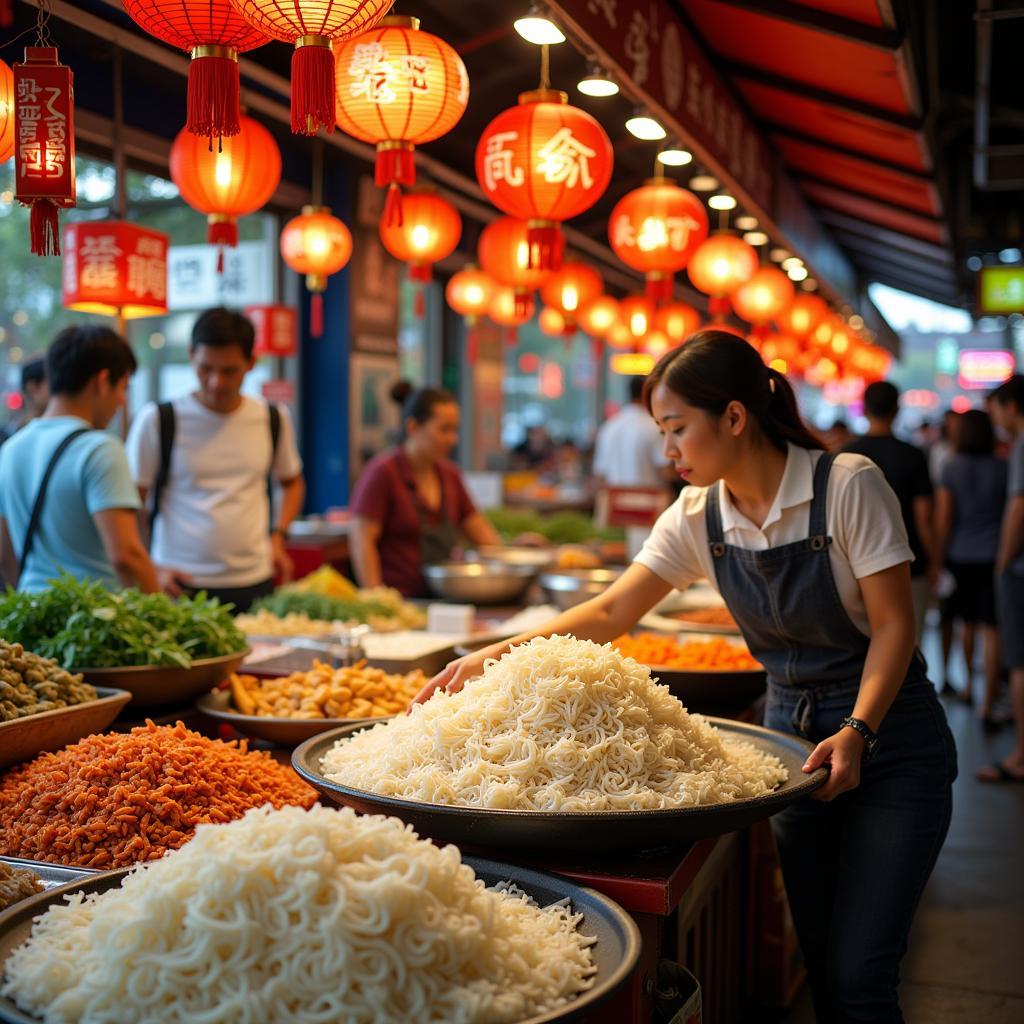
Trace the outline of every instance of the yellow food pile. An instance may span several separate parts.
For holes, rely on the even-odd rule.
[[[354,584],[330,565],[325,564],[315,570],[296,582],[292,586],[294,590],[314,593],[340,600],[356,600],[359,596],[359,590]]]
[[[394,715],[406,709],[415,695],[426,684],[426,676],[418,669],[403,675],[386,673],[380,669],[368,667],[364,660],[351,667],[336,669],[316,660],[311,671],[294,673],[286,677],[260,680],[248,675],[231,675],[230,688],[235,709],[246,715],[299,719],[379,718]]]

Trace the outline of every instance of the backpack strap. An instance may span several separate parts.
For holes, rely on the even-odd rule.
[[[63,438],[52,455],[44,473],[33,504],[19,559],[19,578],[23,573],[33,546],[41,518],[49,485],[55,468],[67,449],[78,437],[92,432],[93,428],[77,428]]]
[[[267,476],[267,491],[269,510],[268,522],[272,532],[274,527],[274,490],[273,469],[279,444],[281,428],[281,415],[279,407],[275,404],[268,402],[269,426],[272,449],[271,461]]]
[[[158,414],[160,449],[160,463],[150,496],[149,511],[149,542],[151,546],[154,533],[154,524],[159,512],[162,495],[169,478],[171,456],[174,444],[176,429],[176,419],[172,401],[158,404]]]

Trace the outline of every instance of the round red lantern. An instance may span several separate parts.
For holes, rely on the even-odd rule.
[[[293,133],[315,135],[321,126],[332,132],[335,122],[335,62],[331,44],[371,29],[386,15],[395,0],[287,0],[230,0],[243,19],[265,35],[295,45],[292,61],[291,126]]]
[[[685,303],[672,303],[661,307],[656,311],[653,322],[655,328],[664,332],[673,343],[678,344],[685,340],[700,328],[701,318],[700,313],[693,307]]]
[[[560,312],[574,329],[578,321],[578,316],[582,309],[602,294],[603,282],[599,273],[588,265],[577,261],[565,261],[560,269],[548,277],[541,287],[541,297],[546,304]]]
[[[643,339],[641,344],[642,350],[656,360],[660,359],[673,345],[671,340],[665,332],[657,329],[652,329]]]
[[[629,332],[635,344],[647,335],[653,326],[655,311],[653,303],[644,295],[631,295],[621,300],[619,313],[621,322]]]
[[[15,124],[14,107],[14,81],[12,68],[0,59],[0,164],[5,163],[13,155],[15,146],[14,133]]]
[[[538,319],[538,325],[541,332],[546,335],[553,337],[569,338],[575,334],[575,328],[560,311],[545,305],[541,310]]]
[[[732,305],[738,316],[754,325],[753,336],[761,340],[767,335],[769,322],[779,317],[792,302],[794,295],[793,283],[784,272],[775,267],[767,266],[761,268],[748,280],[737,287],[731,294]]]
[[[431,280],[432,265],[448,256],[455,250],[462,233],[462,222],[459,213],[451,203],[431,189],[425,187],[406,194],[403,205],[404,215],[399,223],[383,218],[378,227],[384,248],[394,257],[409,264],[409,278],[423,285]],[[423,291],[419,289],[416,295],[416,316],[423,316]]]
[[[212,149],[204,139],[184,128],[177,136],[170,151],[170,175],[185,202],[208,217],[207,241],[213,244],[234,247],[238,241],[237,218],[257,211],[269,201],[279,184],[281,175],[281,155],[274,138],[263,125],[244,115],[240,119],[238,133],[223,139],[219,148]]]
[[[671,299],[674,273],[684,268],[695,250],[708,235],[708,220],[704,205],[697,196],[665,177],[657,177],[648,180],[643,186],[628,193],[615,205],[609,220],[609,239],[613,249],[622,261],[632,268],[645,273],[648,296],[657,303]]]
[[[287,265],[296,272],[305,275],[307,289],[312,293],[310,323],[312,337],[321,337],[323,332],[323,305],[322,294],[326,289],[328,276],[343,268],[349,261],[352,251],[352,236],[344,223],[332,215],[329,208],[321,206],[304,206],[301,214],[290,221],[283,229],[280,241],[281,255]]]
[[[488,310],[488,316],[496,324],[505,328],[506,341],[510,345],[515,345],[518,337],[517,328],[528,322],[533,317],[535,310],[535,303],[532,296],[528,296],[525,305],[521,307],[517,302],[514,288],[502,285],[495,285],[495,291]]]
[[[336,74],[336,121],[339,128],[355,138],[377,146],[375,181],[379,187],[391,186],[385,220],[400,220],[397,186],[415,184],[414,147],[443,136],[457,124],[466,109],[469,95],[469,78],[463,61],[446,41],[419,29],[419,18],[388,16],[372,29],[335,46]]]
[[[551,274],[549,270],[531,267],[529,259],[530,248],[527,223],[512,217],[503,217],[489,223],[481,232],[478,242],[478,256],[482,267],[500,284],[511,286],[515,289],[517,299],[522,306],[529,294],[541,286]]]
[[[445,293],[449,306],[458,313],[466,317],[472,322],[478,317],[487,313],[496,290],[495,282],[488,273],[471,265],[453,275],[447,284]]]
[[[577,322],[582,330],[593,337],[605,338],[619,321],[619,303],[609,295],[600,295],[581,309],[577,317]]]
[[[528,222],[528,267],[544,270],[557,270],[561,263],[563,243],[560,224],[590,208],[603,194],[610,180],[614,160],[611,143],[603,128],[590,114],[568,104],[567,94],[556,90],[541,89],[521,94],[518,105],[503,112],[486,127],[476,149],[476,175],[485,195],[503,212]]]
[[[637,340],[628,326],[620,320],[613,325],[605,336],[605,339],[610,348],[621,350],[633,350]]]
[[[726,296],[740,285],[749,280],[758,269],[759,259],[756,251],[739,237],[726,233],[716,233],[701,243],[691,257],[686,271],[694,287],[711,297],[709,308],[712,318],[717,319],[727,314],[730,307]]]
[[[805,338],[812,334],[829,313],[828,305],[820,296],[803,293],[796,295],[791,305],[775,319],[781,330],[799,339]]]
[[[230,0],[140,0],[122,0],[126,13],[150,35],[191,55],[187,89],[187,131],[205,138],[234,136],[240,131],[238,55],[270,42],[269,36],[245,20]]]

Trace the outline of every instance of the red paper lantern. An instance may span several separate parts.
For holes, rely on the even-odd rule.
[[[601,295],[581,309],[577,319],[578,324],[583,331],[595,338],[604,338],[620,320],[619,303],[609,295]]]
[[[160,315],[167,313],[167,258],[169,238],[166,234],[123,221],[80,221],[66,226],[64,233],[64,253],[62,265],[62,302],[65,308],[107,316],[119,316],[129,319]]]
[[[626,324],[620,320],[613,325],[605,336],[605,340],[609,347],[620,350],[633,350],[637,343],[637,338]]]
[[[310,323],[312,337],[321,337],[323,332],[323,303],[322,294],[326,289],[328,276],[344,268],[352,255],[352,236],[344,223],[332,215],[327,206],[303,206],[302,213],[285,225],[280,237],[280,251],[285,263],[293,270],[305,276],[307,289],[312,293]]]
[[[207,241],[211,244],[233,247],[238,243],[237,218],[254,213],[266,204],[277,189],[281,176],[281,155],[273,136],[263,125],[245,115],[240,117],[238,134],[225,138],[216,150],[207,145],[206,141],[186,128],[177,135],[170,151],[170,175],[186,204],[208,216]],[[218,270],[222,269],[222,255]]]
[[[409,277],[420,282],[430,282],[432,264],[444,259],[454,251],[461,237],[462,223],[459,213],[451,203],[431,189],[424,187],[406,194],[403,201],[403,219],[401,224],[388,223],[386,219],[381,221],[379,227],[380,238],[385,248],[392,256],[409,264]]]
[[[572,337],[575,332],[575,327],[569,323],[561,312],[551,307],[545,306],[541,310],[538,319],[538,327],[543,334],[553,337]]]
[[[665,302],[671,299],[674,273],[684,268],[695,250],[708,235],[708,219],[704,206],[698,197],[664,176],[648,180],[643,186],[628,193],[616,204],[609,220],[609,239],[613,249],[622,261],[634,269],[644,272],[647,282],[647,294],[654,302]]]
[[[603,290],[603,282],[599,273],[584,263],[576,261],[565,261],[560,269],[548,277],[541,287],[541,298],[547,305],[561,313],[568,324],[575,330],[580,310],[599,297]]]
[[[4,163],[11,158],[14,152],[15,105],[14,100],[14,77],[12,69],[0,59],[0,164]]]
[[[805,338],[812,334],[829,313],[828,305],[820,296],[803,293],[796,295],[791,305],[776,318],[779,329],[799,339]]]
[[[693,307],[685,303],[672,303],[658,309],[655,314],[653,323],[655,328],[664,332],[673,343],[678,344],[685,340],[700,328],[701,318],[700,313]]]
[[[122,0],[126,13],[149,34],[174,47],[190,54],[187,91],[187,131],[207,138],[234,136],[240,129],[238,55],[268,43],[271,38],[247,22],[228,0]]]
[[[517,328],[528,322],[533,317],[535,310],[535,303],[532,296],[528,296],[525,306],[517,302],[515,289],[509,286],[495,285],[495,290],[488,311],[489,318],[496,324],[505,328],[506,341],[510,345],[515,345],[518,338]]]
[[[694,287],[711,297],[709,311],[715,320],[728,314],[730,306],[726,296],[741,284],[750,279],[758,269],[759,259],[756,251],[739,237],[726,233],[716,233],[701,243],[691,257],[686,271]]]
[[[530,266],[530,244],[528,238],[529,229],[524,221],[511,217],[501,217],[487,225],[481,233],[478,242],[478,256],[482,267],[497,283],[514,287],[520,306],[524,305],[528,296],[543,284],[552,271]]]
[[[651,300],[644,295],[630,295],[620,301],[620,320],[629,332],[634,343],[639,343],[649,332],[653,326],[655,314],[655,308]]]
[[[471,265],[451,276],[445,291],[447,302],[451,308],[474,323],[475,319],[487,313],[496,291],[496,286],[492,276],[475,266]]]
[[[590,114],[568,104],[568,95],[556,90],[542,89],[521,94],[518,105],[501,113],[483,131],[476,150],[476,176],[487,197],[503,212],[528,222],[528,267],[553,271],[561,265],[563,241],[559,224],[591,207],[601,197],[610,180],[614,160],[612,146],[602,127]]]
[[[754,325],[754,335],[762,339],[768,332],[768,323],[781,315],[792,302],[794,297],[793,283],[784,272],[775,267],[767,266],[761,268],[750,278],[738,286],[730,295],[733,307],[738,316]]]
[[[275,39],[295,45],[292,61],[291,126],[293,133],[313,135],[323,126],[330,133],[335,125],[335,63],[332,44],[371,29],[386,15],[395,0],[240,0],[230,1],[246,21],[262,33]]]
[[[353,137],[377,146],[375,179],[378,186],[391,186],[384,220],[400,221],[401,211],[397,206],[397,186],[415,184],[414,147],[443,136],[457,124],[466,109],[469,95],[469,78],[463,61],[446,41],[419,29],[419,18],[387,16],[373,29],[335,45],[336,75],[336,120],[338,127]]]
[[[641,345],[642,351],[654,358],[656,360],[660,359],[670,348],[674,347],[672,342],[668,335],[663,331],[656,329],[652,329],[642,340]]]

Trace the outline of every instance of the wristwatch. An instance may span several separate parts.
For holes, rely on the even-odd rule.
[[[880,741],[877,735],[862,719],[847,717],[841,721],[841,728],[848,727],[853,729],[861,735],[865,742],[863,757],[864,762],[871,761],[877,754],[880,747]]]

